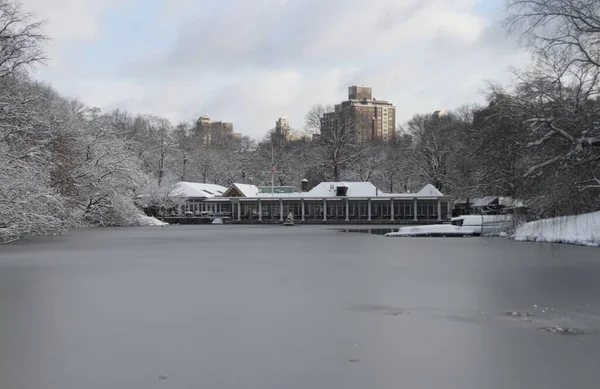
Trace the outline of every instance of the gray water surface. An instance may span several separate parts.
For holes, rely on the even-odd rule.
[[[344,233],[327,226],[185,226],[161,228],[87,229],[74,231],[68,236],[33,238],[0,248],[0,389],[217,388],[345,388],[596,388],[600,386],[600,263],[600,249],[512,242],[504,239],[405,238],[391,239],[369,234]]]

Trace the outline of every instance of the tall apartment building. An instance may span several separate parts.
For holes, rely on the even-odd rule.
[[[276,122],[276,126],[275,129],[276,133],[281,134],[282,139],[286,139],[289,137],[291,128],[288,119],[284,117],[280,117]]]
[[[343,126],[349,130],[356,141],[360,143],[374,140],[389,141],[395,137],[396,118],[396,114],[394,105],[388,101],[375,99],[372,96],[372,88],[368,87],[350,86],[348,90],[348,100],[341,103],[335,106],[334,112],[325,114],[321,120],[321,134],[325,135],[329,133],[339,126]]]
[[[206,145],[213,144],[221,144],[232,140],[241,139],[241,134],[233,132],[233,123],[217,121],[219,122],[212,122],[209,117],[203,116],[198,119],[194,128],[194,132],[196,137],[201,143]]]
[[[290,134],[291,128],[288,119],[284,117],[277,118],[275,129],[272,135],[272,140],[276,142],[285,141],[290,140]]]
[[[292,129],[288,119],[285,117],[281,117],[277,119],[275,128],[271,135],[271,140],[276,143],[283,142],[307,141],[311,141],[310,135],[292,131]]]

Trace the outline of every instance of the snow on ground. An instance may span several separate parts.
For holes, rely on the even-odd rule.
[[[139,225],[142,226],[164,226],[169,224],[165,222],[163,222],[153,217],[151,217],[144,215],[140,215],[139,221]]]
[[[600,212],[579,215],[545,219],[524,224],[517,228],[514,235],[514,239],[518,241],[529,241],[544,242],[565,243],[592,246],[600,246]]]
[[[458,236],[473,235],[477,232],[471,227],[463,227],[446,224],[442,225],[431,225],[425,226],[403,227],[399,228],[398,232],[388,233],[384,236],[389,237],[418,236]]]

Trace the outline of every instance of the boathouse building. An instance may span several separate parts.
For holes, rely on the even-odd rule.
[[[235,183],[225,190],[222,196],[210,196],[185,199],[178,214],[206,217],[217,216],[222,217],[233,223],[282,223],[290,212],[297,223],[330,223],[334,224],[353,223],[394,223],[401,224],[420,223],[433,223],[448,219],[451,211],[450,197],[444,195],[432,185],[427,185],[417,193],[392,194],[383,192],[369,182],[323,182],[309,191],[301,192],[266,190],[253,185]],[[197,189],[201,190],[201,184],[195,184]],[[213,192],[215,188],[207,188]]]

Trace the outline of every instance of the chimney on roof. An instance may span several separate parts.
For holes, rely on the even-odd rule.
[[[308,192],[308,189],[309,183],[307,179],[303,179],[301,182],[301,192]]]

